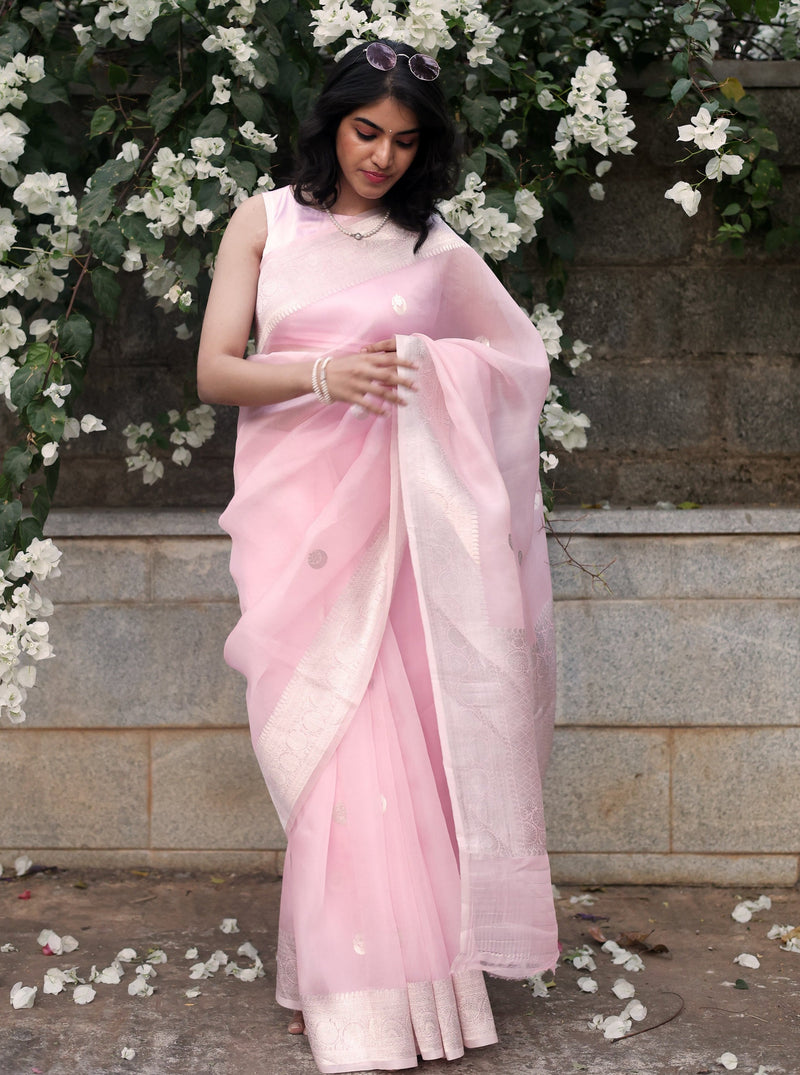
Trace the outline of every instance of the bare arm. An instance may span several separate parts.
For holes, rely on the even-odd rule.
[[[197,366],[198,395],[205,402],[244,406],[276,403],[311,393],[313,360],[282,364],[249,363],[243,359],[253,320],[261,256],[267,235],[266,213],[260,194],[243,203],[233,215],[221,243],[202,329]],[[412,364],[397,359],[394,339],[371,345],[361,353],[334,357],[327,367],[327,385],[334,400],[358,404],[375,413],[381,413],[383,402],[394,404],[401,402],[395,389],[401,384],[411,385],[407,375],[403,378],[398,367],[414,368]]]

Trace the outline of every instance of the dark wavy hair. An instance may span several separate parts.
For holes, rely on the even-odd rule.
[[[371,67],[364,54],[368,42],[362,42],[343,56],[329,76],[309,116],[301,125],[297,139],[295,168],[292,183],[295,200],[306,205],[310,199],[320,207],[331,208],[337,199],[339,168],[335,147],[338,128],[344,117],[361,107],[390,97],[415,113],[420,130],[418,148],[411,166],[385,195],[382,201],[394,223],[419,235],[413,251],[420,249],[429,232],[429,223],[437,201],[451,194],[456,174],[457,151],[454,125],[437,81],[422,81],[412,74],[405,60],[386,72]],[[398,54],[413,56],[412,47],[386,39],[385,43]]]

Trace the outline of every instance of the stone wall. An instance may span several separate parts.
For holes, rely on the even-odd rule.
[[[800,744],[800,514],[798,510],[743,509],[678,512],[643,510],[556,513],[552,546],[559,656],[558,728],[545,792],[554,877],[566,882],[715,882],[742,885],[794,884],[798,877],[797,821],[800,800],[795,761]],[[48,529],[64,552],[64,576],[53,583],[55,660],[44,665],[26,726],[0,728],[0,784],[7,792],[0,820],[0,862],[24,851],[40,863],[280,869],[283,838],[250,747],[242,681],[222,663],[223,641],[238,612],[227,568],[228,540],[217,528],[215,512],[61,512],[54,513]],[[610,591],[566,562],[569,556],[604,570]]]

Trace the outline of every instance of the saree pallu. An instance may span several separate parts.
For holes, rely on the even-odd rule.
[[[226,660],[244,674],[254,748],[288,839],[278,946],[277,1000],[303,1012],[312,1051],[321,1072],[403,1068],[497,1040],[482,972],[519,979],[556,965],[557,947],[540,784],[551,743],[554,697],[552,608],[538,472],[538,419],[548,380],[548,362],[536,330],[472,250],[440,221],[416,256],[413,236],[390,225],[361,243],[341,234],[323,214],[296,204],[287,188],[265,195],[269,228],[257,298],[257,362],[281,363],[357,351],[366,344],[396,334],[399,356],[416,361],[415,388],[401,405],[378,417],[340,403],[322,407],[313,396],[240,412],[233,499],[220,520],[232,538],[231,566],[243,612],[226,645]]]

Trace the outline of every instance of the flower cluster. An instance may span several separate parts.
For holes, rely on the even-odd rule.
[[[492,60],[491,52],[495,47],[502,31],[491,20],[478,0],[409,0],[404,14],[399,13],[396,0],[375,0],[369,5],[370,14],[349,0],[324,0],[312,15],[315,45],[322,49],[346,36],[346,44],[339,54],[346,51],[365,37],[400,40],[419,51],[435,54],[440,50],[452,49],[457,43],[453,31],[457,30],[468,39],[467,62],[472,67],[490,64]]]
[[[626,112],[628,105],[626,93],[617,87],[616,72],[612,61],[603,53],[592,49],[571,80],[571,88],[567,97],[567,104],[574,111],[561,117],[558,123],[553,151],[555,158],[560,161],[566,160],[576,145],[588,145],[605,158],[610,153],[631,154],[637,143],[629,136],[635,125],[633,119]],[[594,197],[598,198],[599,191],[595,190]]]
[[[167,413],[164,429],[156,429],[152,422],[134,423],[127,425],[123,431],[130,454],[125,460],[129,472],[141,471],[144,484],[153,484],[164,476],[164,463],[154,452],[165,442],[172,446],[171,459],[177,466],[188,466],[192,457],[190,448],[198,448],[213,436],[215,427],[214,409],[205,403],[181,413],[173,409]]]
[[[536,223],[543,215],[543,208],[533,191],[521,187],[515,194],[516,219],[512,221],[506,212],[496,207],[486,206],[485,183],[477,173],[471,172],[466,176],[463,190],[450,199],[440,202],[437,208],[445,220],[460,234],[469,233],[471,245],[481,253],[498,261],[503,260],[516,250],[520,243],[529,243],[536,235]]]
[[[730,120],[727,116],[714,117],[709,107],[704,106],[700,108],[689,124],[678,126],[678,141],[694,143],[697,148],[694,152],[705,150],[713,153],[705,165],[705,177],[700,182],[710,179],[719,182],[726,176],[734,176],[740,173],[744,164],[744,159],[735,153],[723,152],[729,134]],[[666,198],[674,201],[682,207],[687,216],[693,216],[697,213],[701,197],[700,191],[685,181],[678,181],[665,194]]]
[[[28,690],[34,686],[37,675],[37,663],[54,655],[49,639],[49,625],[46,621],[53,612],[53,604],[39,592],[37,583],[60,575],[61,552],[50,539],[41,540],[34,538],[25,550],[18,553],[0,575],[0,713],[12,723],[22,723],[26,718],[24,707]]]

